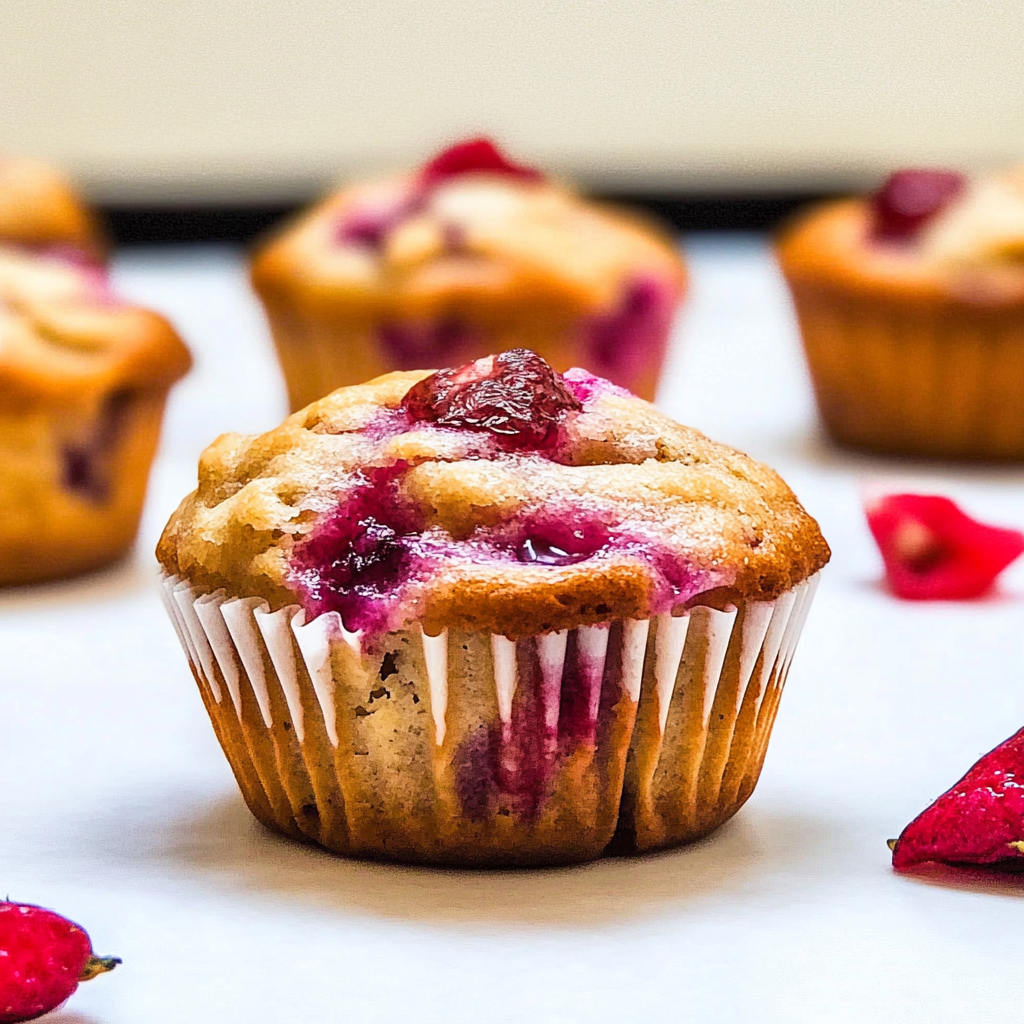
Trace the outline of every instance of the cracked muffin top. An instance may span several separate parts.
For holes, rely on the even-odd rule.
[[[254,283],[260,293],[284,297],[308,310],[345,310],[349,316],[416,318],[443,315],[457,298],[462,315],[484,324],[507,315],[501,304],[529,295],[536,314],[564,315],[566,307],[581,312],[616,304],[625,277],[644,283],[648,274],[666,293],[669,308],[679,299],[686,272],[673,242],[638,216],[588,200],[530,168],[511,162],[486,139],[474,139],[450,148],[411,173],[351,185],[326,199],[262,247],[251,266]]]
[[[0,243],[0,392],[4,397],[4,411],[12,411],[24,404],[33,407],[38,401],[73,402],[98,400],[115,389],[165,388],[186,373],[191,363],[190,354],[170,323],[159,314],[122,302],[111,291],[104,267],[77,250],[42,252]]]
[[[869,197],[827,203],[799,216],[780,238],[779,253],[788,273],[801,279],[829,283],[841,278],[846,287],[924,301],[960,300],[983,305],[1024,305],[1024,166],[989,173],[969,175],[945,169],[907,169],[895,172]]]
[[[309,616],[338,611],[345,627],[369,638],[419,622],[429,634],[452,626],[519,636],[616,619],[646,617],[700,603],[722,606],[745,599],[771,600],[821,569],[830,553],[818,527],[776,472],[665,417],[650,404],[579,368],[560,375],[533,353],[521,348],[449,370],[399,372],[337,391],[289,417],[280,427],[260,436],[224,434],[206,450],[199,464],[199,485],[171,517],[156,551],[163,568],[202,590],[265,598],[274,608],[299,603]]]

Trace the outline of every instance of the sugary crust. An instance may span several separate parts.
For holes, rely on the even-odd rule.
[[[409,467],[400,480],[403,496],[425,512],[428,530],[457,544],[519,516],[563,516],[582,511],[629,525],[638,537],[683,559],[706,584],[708,602],[774,598],[822,568],[830,554],[817,526],[776,472],[671,420],[644,401],[614,393],[600,393],[567,420],[558,462],[534,454],[489,451],[479,433],[415,425],[381,440],[366,429],[384,409],[397,409],[408,390],[426,371],[389,374],[364,385],[343,388],[288,418],[279,428],[261,436],[223,435],[201,457],[198,489],[183,502],[166,527],[156,554],[167,573],[183,576],[198,588],[266,598],[276,608],[297,602],[289,583],[289,560],[295,544],[351,494],[357,470],[403,463]],[[411,587],[402,604],[406,621],[420,621],[429,633],[453,626],[517,636],[652,613],[656,580],[647,561],[628,553],[553,568],[477,557],[456,545],[431,576]]]
[[[512,310],[529,301],[534,317],[564,319],[615,304],[624,275],[649,272],[672,284],[680,295],[685,285],[685,269],[673,243],[653,226],[628,213],[582,199],[570,190],[548,183],[524,183],[477,173],[437,188],[426,209],[395,227],[380,252],[339,244],[338,232],[346,213],[363,205],[386,205],[411,188],[410,176],[356,185],[337,192],[281,230],[255,253],[251,269],[253,284],[265,302],[284,304],[297,316],[347,316],[365,320],[430,318],[450,312],[454,301],[462,317],[485,328],[501,324]],[[446,228],[456,222],[460,236],[455,247],[446,242]]]
[[[83,203],[70,184],[60,173],[42,162],[19,158],[0,158],[0,243],[4,242],[33,247],[64,245],[73,247],[100,258],[106,250],[106,243],[96,218]]]
[[[164,390],[186,373],[192,363],[187,349],[168,320],[155,312],[119,303],[96,280],[97,271],[14,250],[0,248],[0,386],[7,408],[81,401],[83,397],[107,393],[117,388]]]
[[[901,246],[870,241],[872,218],[868,200],[851,199],[821,205],[799,215],[779,236],[776,249],[783,272],[794,288],[809,287],[852,296],[867,296],[926,311],[1013,309],[1024,311],[1024,274],[1019,266],[1001,265],[993,260],[989,265],[950,267],[925,258],[913,245]]]

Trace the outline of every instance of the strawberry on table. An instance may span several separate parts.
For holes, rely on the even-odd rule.
[[[895,596],[915,600],[960,600],[978,597],[990,589],[997,576],[1024,551],[1024,533],[1017,530],[987,525],[972,519],[950,499],[942,496],[902,493],[888,495],[868,502],[866,508],[868,524],[882,554],[888,584]]]
[[[1022,729],[979,760],[962,779],[908,825],[893,846],[893,866],[900,871],[928,861],[951,864],[994,865],[1024,868],[1024,733]]]
[[[122,961],[118,958],[94,956],[89,935],[78,925],[52,911],[35,905],[0,900],[0,1024],[14,1024],[35,1019],[59,1007],[73,994],[79,983],[111,970]]]

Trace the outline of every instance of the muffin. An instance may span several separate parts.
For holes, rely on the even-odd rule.
[[[103,256],[106,248],[104,236],[96,219],[62,175],[44,163],[29,159],[0,157],[0,245],[83,254],[95,260]]]
[[[537,354],[515,349],[453,370],[398,372],[333,392],[262,436],[223,435],[201,457],[198,487],[173,514],[158,545],[166,602],[216,731],[250,810],[267,826],[347,855],[435,864],[520,865],[571,863],[599,857],[608,847],[641,852],[693,840],[713,830],[743,805],[757,781],[787,670],[828,549],[815,523],[775,472],[668,419],[648,403],[580,369],[559,376]]]
[[[455,145],[412,173],[350,186],[334,194],[260,248],[251,265],[252,282],[265,307],[294,411],[341,386],[357,384],[389,371],[466,361],[518,345],[527,345],[560,371],[582,363],[647,399],[653,399],[675,312],[685,289],[685,270],[672,240],[633,215],[591,202],[531,169],[512,163],[483,138]]]
[[[1024,205],[1024,168],[971,177],[950,171],[906,170],[893,174],[873,197],[828,203],[800,217],[780,237],[777,254],[792,293],[822,418],[829,433],[842,444],[875,452],[960,459],[1024,460]]]
[[[105,565],[127,552],[135,538],[168,388],[190,367],[189,353],[170,325],[160,315],[119,302],[110,292],[103,267],[67,250],[35,250],[0,243],[0,476],[0,585],[19,584],[66,576]]]

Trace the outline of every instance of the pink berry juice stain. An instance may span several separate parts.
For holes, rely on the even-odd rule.
[[[347,630],[372,634],[386,632],[403,587],[421,563],[415,545],[423,526],[416,511],[399,499],[399,480],[408,467],[401,465],[360,471],[355,489],[333,514],[323,518],[311,535],[297,545],[292,557],[289,582],[301,597],[303,607],[312,616],[338,611]]]
[[[627,283],[617,309],[600,317],[591,318],[583,327],[587,364],[627,388],[637,387],[644,378],[655,372],[664,359],[675,310],[676,297],[665,283],[653,277],[644,277]]]
[[[542,664],[540,647],[532,637],[517,643],[517,685],[510,722],[478,728],[458,747],[453,759],[457,793],[464,815],[479,822],[502,812],[526,821],[536,820],[561,783],[560,773],[569,758],[583,749],[597,758],[601,738],[611,722],[623,697],[620,677],[622,624],[609,624],[608,652],[602,663],[590,658],[580,649],[577,632],[569,631],[562,669],[553,680],[551,669]],[[606,768],[598,757],[593,766],[602,776]]]

